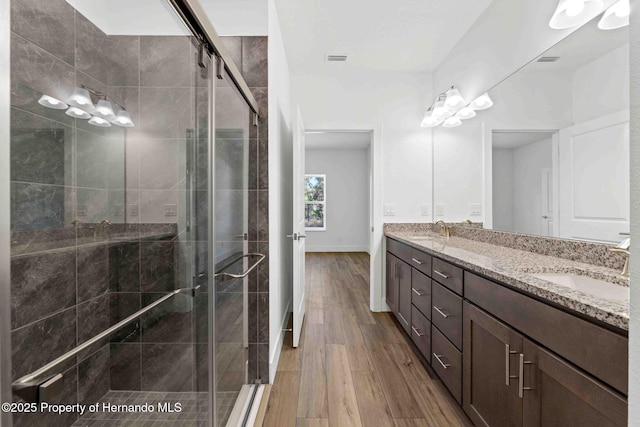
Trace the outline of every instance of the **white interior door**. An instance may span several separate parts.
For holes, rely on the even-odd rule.
[[[293,183],[293,232],[292,236],[293,252],[293,347],[298,347],[300,338],[305,311],[306,302],[305,269],[305,229],[304,196],[305,164],[305,155],[304,140],[305,132],[301,114],[298,107],[297,114],[296,123],[294,127],[293,150]]]
[[[554,215],[553,208],[553,187],[552,168],[543,168],[541,172],[541,204],[542,236],[553,236],[553,219]]]
[[[559,237],[607,242],[619,242],[622,238],[620,233],[629,233],[630,202],[629,111],[624,111],[592,120],[561,130],[559,134]]]

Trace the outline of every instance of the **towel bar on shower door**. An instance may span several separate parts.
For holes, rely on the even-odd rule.
[[[235,274],[223,272],[215,274],[215,278],[222,280],[235,279],[239,279],[247,277],[266,257],[264,254],[258,253],[247,253],[249,254],[242,255],[232,261],[228,266],[233,264],[238,261],[245,258],[252,257],[259,257],[259,259],[249,268],[241,274]]]

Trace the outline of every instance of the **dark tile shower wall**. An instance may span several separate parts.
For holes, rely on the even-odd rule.
[[[242,74],[258,104],[261,113],[258,128],[253,127],[250,140],[249,171],[249,251],[262,253],[268,256],[268,95],[268,60],[267,37],[221,37],[233,60]],[[252,382],[257,379],[266,384],[269,380],[269,272],[268,257],[250,277],[249,284],[248,330],[249,344],[249,379]]]

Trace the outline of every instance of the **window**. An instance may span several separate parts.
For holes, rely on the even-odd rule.
[[[304,197],[305,203],[305,226],[307,230],[316,231],[322,231],[326,230],[326,175],[305,175],[305,193]]]

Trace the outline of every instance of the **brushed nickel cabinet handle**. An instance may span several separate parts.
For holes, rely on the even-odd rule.
[[[435,310],[441,315],[445,318],[447,318],[450,316],[444,312],[439,308],[437,306],[433,306],[434,310]]]
[[[446,364],[441,360],[442,355],[437,355],[436,353],[432,353],[433,355],[445,370],[449,368],[452,365]]]
[[[528,391],[533,389],[530,387],[524,387],[524,365],[532,364],[532,362],[524,360],[524,354],[520,353],[519,358],[519,374],[518,391],[518,395],[522,400],[524,392],[524,391]]]
[[[399,311],[398,314],[398,315],[404,323],[408,325],[409,323]]]
[[[417,336],[420,337],[424,336],[426,334],[421,333],[418,329],[412,326],[412,329]]]
[[[420,296],[424,296],[425,294],[425,292],[421,290],[415,289],[417,288],[412,288],[412,290],[416,295]]]
[[[512,354],[517,354],[517,352],[510,349],[510,345],[509,344],[505,344],[505,383],[508,387],[510,384],[510,379],[514,379],[519,377],[514,375],[510,375],[510,358]]]
[[[421,261],[416,259],[417,258],[411,258],[413,262],[414,262],[419,265],[423,265],[425,263]]]
[[[445,279],[448,279],[449,277],[449,276],[439,271],[434,269],[433,272],[438,275]]]

